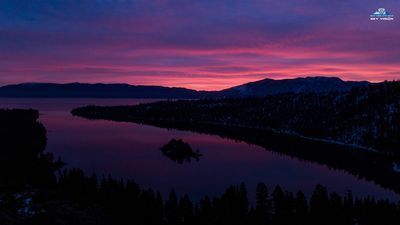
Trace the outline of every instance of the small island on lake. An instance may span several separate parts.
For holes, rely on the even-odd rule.
[[[178,162],[176,163],[183,164],[184,162],[188,162],[190,163],[192,159],[199,161],[199,159],[202,155],[198,150],[194,151],[193,151],[192,147],[181,139],[173,139],[165,145],[160,148],[161,152],[167,157],[173,161]]]

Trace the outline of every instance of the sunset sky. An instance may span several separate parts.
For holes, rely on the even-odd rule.
[[[279,79],[303,76],[338,76],[347,80],[363,80],[376,81],[400,79],[400,0],[265,0],[66,0],[62,1],[50,0],[27,1],[15,0],[0,0],[0,85],[25,82],[86,82],[123,83],[153,85],[176,86],[205,90],[217,90],[247,82],[267,78]],[[369,16],[381,7],[395,15],[394,21],[370,21]]]

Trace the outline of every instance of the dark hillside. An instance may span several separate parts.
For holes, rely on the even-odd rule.
[[[332,92],[328,93],[316,93],[284,94],[259,98],[236,98],[211,100],[169,101],[133,106],[100,107],[92,106],[75,109],[72,113],[86,118],[122,120],[127,121],[134,120],[171,121],[198,124],[215,124],[249,128],[270,129],[282,133],[297,135],[371,148],[384,152],[399,154],[400,144],[400,82],[385,82],[383,83],[357,88],[345,93]]]

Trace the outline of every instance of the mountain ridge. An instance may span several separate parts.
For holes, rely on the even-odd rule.
[[[309,77],[289,79],[276,80],[268,78],[236,86],[218,91],[201,91],[180,87],[168,87],[153,85],[134,85],[122,83],[82,83],[78,82],[68,83],[24,83],[7,85],[0,87],[0,97],[20,97],[53,98],[83,98],[87,97],[96,98],[174,98],[178,99],[187,98],[213,98],[260,97],[285,93],[306,93],[337,92],[344,92],[356,87],[366,86],[372,84],[367,81],[344,81],[337,77],[318,77]]]
[[[97,83],[93,84],[85,83],[80,83],[74,82],[76,83],[57,84],[59,83],[26,83],[11,85],[0,87],[0,97],[47,97],[60,98],[64,97],[81,98],[87,97],[100,98],[196,98],[203,92],[184,88],[156,86],[122,84],[111,84]]]
[[[368,81],[345,81],[337,77],[325,77],[317,76],[315,77],[302,77],[291,79],[274,80],[269,78],[244,84],[226,89],[221,91],[222,96],[227,97],[235,96],[238,97],[261,97],[269,95],[273,95],[287,93],[309,93],[332,92],[332,91],[339,92],[349,91],[353,88],[357,87],[366,86],[370,84]]]

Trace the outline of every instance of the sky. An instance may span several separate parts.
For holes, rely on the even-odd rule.
[[[230,0],[35,0],[0,0],[0,85],[27,82],[56,82],[123,83],[147,85],[177,86],[201,90],[218,90],[248,82],[266,78],[281,79],[310,76],[336,76],[346,80],[368,80],[374,82],[400,79],[400,0],[394,0]],[[370,21],[369,16],[382,7],[395,16],[394,21]]]

